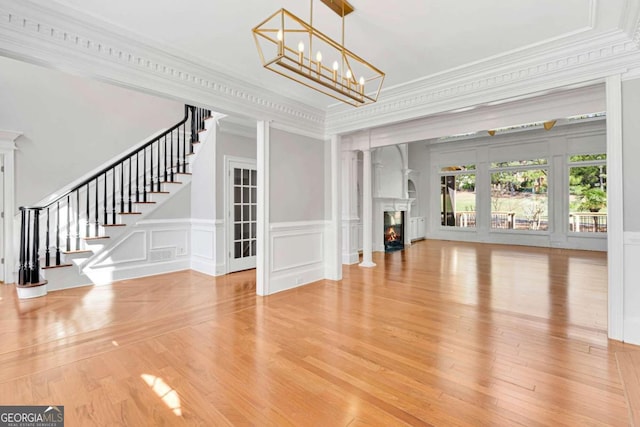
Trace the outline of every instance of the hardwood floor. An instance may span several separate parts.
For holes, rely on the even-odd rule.
[[[374,255],[375,269],[345,266],[342,282],[323,281],[264,298],[255,296],[255,272],[249,271],[216,278],[189,271],[121,282],[106,286],[59,291],[31,301],[18,301],[13,286],[0,286],[0,405],[17,404],[65,405],[66,426],[113,425],[141,426],[158,425],[396,426],[515,425],[538,426],[629,425],[629,412],[616,360],[617,351],[635,355],[640,348],[606,340],[606,257],[603,253],[432,241],[422,241],[401,252]]]

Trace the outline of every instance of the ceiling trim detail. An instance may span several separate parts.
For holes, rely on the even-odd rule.
[[[271,121],[273,127],[321,139],[328,135],[352,133],[364,129],[380,127],[494,102],[537,96],[564,87],[579,87],[603,81],[607,76],[621,74],[624,79],[640,76],[640,8],[628,2],[624,28],[588,38],[585,31],[577,35],[486,60],[384,90],[376,104],[355,109],[341,104],[324,111],[211,68],[207,63],[104,23],[92,17],[67,9],[55,8],[31,1],[0,0],[0,54],[139,90],[205,106],[215,111],[245,119]]]
[[[320,136],[324,135],[324,111],[309,106],[211,69],[197,60],[164,48],[160,49],[144,43],[132,37],[128,38],[92,23],[82,21],[28,1],[14,2],[1,1],[0,6],[0,53],[13,58],[43,65],[152,93],[166,95],[194,103],[198,103],[225,114],[236,114],[254,119],[268,120]]]
[[[538,94],[566,86],[586,85],[602,81],[609,75],[625,73],[640,66],[640,52],[637,45],[623,31],[614,31],[586,41],[582,40],[545,52],[535,52],[520,58],[506,58],[491,64],[484,64],[417,81],[382,94],[378,103],[355,110],[336,106],[330,109],[327,116],[327,133],[349,133],[360,129],[381,126],[472,106],[480,105],[495,101]]]

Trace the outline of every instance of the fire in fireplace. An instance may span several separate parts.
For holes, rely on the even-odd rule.
[[[404,232],[403,224],[404,224],[404,211],[388,211],[384,213],[384,244],[385,252],[391,252],[404,249],[404,240],[403,236]]]

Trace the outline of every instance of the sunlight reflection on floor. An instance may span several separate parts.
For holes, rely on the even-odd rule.
[[[167,385],[163,379],[149,374],[142,374],[141,377],[156,394],[157,396],[161,398],[167,407],[173,411],[176,416],[181,416],[182,414],[180,402],[180,399],[177,392]]]

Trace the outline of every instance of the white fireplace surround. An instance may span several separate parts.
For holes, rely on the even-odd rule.
[[[409,226],[411,214],[410,213],[411,205],[414,199],[410,198],[373,197],[373,250],[377,252],[384,252],[384,238],[383,234],[384,226],[384,212],[391,211],[401,211],[405,212],[402,232],[405,247],[412,245]]]

